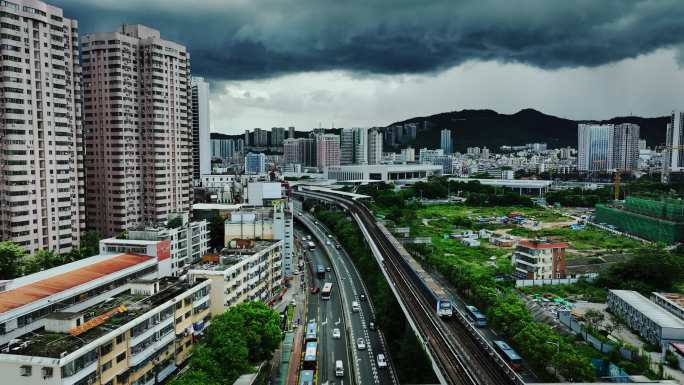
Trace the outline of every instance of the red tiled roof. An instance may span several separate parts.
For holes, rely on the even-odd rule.
[[[17,288],[0,293],[0,314],[5,312],[31,303],[38,300],[78,286],[128,268],[151,259],[152,257],[134,254],[123,254],[115,257],[86,266]]]

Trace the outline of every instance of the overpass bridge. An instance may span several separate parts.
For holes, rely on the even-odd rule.
[[[301,190],[293,192],[294,197],[305,199],[314,199],[343,209],[353,218],[361,230],[394,294],[415,334],[424,345],[441,384],[484,385],[519,385],[525,382],[507,365],[504,360],[467,320],[466,316],[456,309],[452,319],[441,319],[433,305],[434,299],[429,297],[422,288],[423,283],[418,281],[420,276],[410,271],[411,267],[407,260],[412,258],[401,245],[382,224],[378,223],[374,216],[360,200],[366,196],[356,197],[326,189],[326,191],[316,190]],[[412,265],[422,270],[414,260]]]

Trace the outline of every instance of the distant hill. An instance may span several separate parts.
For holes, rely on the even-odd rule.
[[[551,148],[570,146],[577,147],[577,124],[584,122],[607,123],[634,123],[639,125],[641,139],[646,139],[648,146],[665,144],[666,125],[669,120],[668,116],[651,118],[635,117],[617,117],[603,121],[576,121],[544,114],[534,109],[524,109],[514,114],[501,114],[491,110],[465,110],[443,113],[425,117],[418,117],[394,123],[387,127],[409,123],[419,123],[416,138],[411,144],[417,147],[439,148],[440,142],[440,131],[446,127],[452,130],[454,150],[463,152],[467,147],[484,146],[495,149],[503,145],[523,145],[527,143],[544,142]]]

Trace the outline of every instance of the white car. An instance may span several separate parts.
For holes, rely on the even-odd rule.
[[[377,362],[378,368],[386,368],[387,366],[387,362],[385,357],[384,354],[381,353],[377,355]]]
[[[366,343],[364,339],[362,338],[358,338],[357,341],[357,348],[360,350],[365,350],[366,348]]]
[[[341,333],[339,328],[334,328],[332,332],[332,337],[335,339],[340,339],[341,337]]]
[[[331,243],[328,239],[326,242],[326,245],[331,245]]]

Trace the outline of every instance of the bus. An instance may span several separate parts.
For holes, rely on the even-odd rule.
[[[325,277],[325,267],[322,265],[317,265],[317,269],[316,270],[317,274],[317,278],[322,279],[326,278]]]
[[[474,306],[466,305],[468,306],[465,306],[467,313],[469,317],[476,327],[483,327],[487,326],[487,323],[486,318],[479,310],[479,309]]]
[[[299,385],[313,385],[314,377],[314,371],[312,370],[303,370],[300,372],[299,381]]]
[[[317,339],[317,323],[315,322],[311,322],[307,324],[305,339],[306,342],[314,341],[314,343]]]
[[[315,370],[316,366],[317,354],[317,342],[307,342],[305,346],[305,351],[304,355],[303,368],[306,369]]]
[[[499,340],[492,341],[493,342],[497,351],[512,369],[518,371],[520,368],[522,360],[515,350],[510,347],[506,342]]]
[[[322,291],[321,292],[321,298],[324,300],[329,300],[331,296],[332,287],[332,283],[328,282],[326,282],[323,287]]]
[[[308,249],[311,251],[315,250],[315,243],[312,241],[308,241],[307,244]]]

